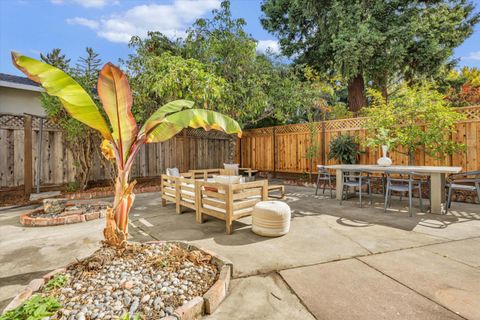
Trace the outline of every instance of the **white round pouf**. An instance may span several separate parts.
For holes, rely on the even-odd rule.
[[[252,217],[252,231],[257,234],[262,236],[273,237],[281,236],[288,233],[290,226],[291,210],[288,204],[280,201],[261,201],[256,204],[253,210]]]

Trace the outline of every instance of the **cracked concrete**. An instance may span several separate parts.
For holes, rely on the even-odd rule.
[[[187,240],[212,250],[232,260],[234,264],[231,292],[220,308],[210,319],[453,319],[479,319],[478,309],[480,293],[480,205],[452,204],[452,213],[446,216],[416,212],[415,217],[409,217],[404,202],[394,201],[392,209],[384,214],[380,196],[375,198],[372,206],[359,207],[356,199],[351,199],[340,206],[337,201],[323,195],[315,196],[314,189],[287,186],[287,200],[294,212],[290,232],[281,238],[264,238],[251,233],[250,217],[234,222],[234,235],[226,235],[223,221],[210,218],[203,224],[196,224],[193,212],[176,215],[173,204],[162,209],[158,193],[142,194],[137,196],[131,215],[131,238],[136,241],[159,240]],[[103,221],[98,220],[80,224],[43,228],[24,228],[17,223],[21,210],[0,211],[0,307],[4,306],[17,290],[39,275],[89,254],[95,249],[102,235]]]

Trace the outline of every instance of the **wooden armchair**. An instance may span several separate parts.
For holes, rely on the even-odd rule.
[[[192,173],[182,173],[180,177],[176,177],[167,175],[162,175],[161,178],[162,202],[162,206],[166,206],[167,201],[175,203],[176,207],[176,213],[178,214],[182,213],[182,207],[186,207],[194,210],[196,209],[195,202],[195,180]]]
[[[203,223],[204,215],[208,215],[225,221],[226,225],[226,233],[231,235],[233,221],[237,220],[243,217],[251,215],[254,205],[260,201],[264,201],[268,199],[268,181],[266,180],[243,183],[235,184],[222,184],[195,180],[196,191],[196,219],[197,223]]]

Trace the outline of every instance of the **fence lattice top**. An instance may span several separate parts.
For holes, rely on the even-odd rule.
[[[0,113],[0,129],[5,129],[24,130],[24,122],[25,116],[16,114],[6,113]],[[184,131],[188,137],[197,138],[220,139],[230,139],[231,136],[220,131],[214,130],[206,131],[202,129],[195,129],[190,128],[183,130],[181,134],[182,136]],[[44,130],[48,131],[55,130],[60,130],[60,126],[49,119],[38,116],[32,116],[32,129],[37,130],[40,128],[40,120],[43,118],[43,126]]]
[[[314,123],[317,131],[322,131],[322,124],[325,124],[325,131],[342,131],[357,130],[363,128],[367,120],[367,117],[359,117],[355,118],[351,118],[332,120]],[[282,126],[260,128],[245,130],[244,132],[244,136],[262,136],[276,134],[303,133],[309,133],[309,123],[300,123],[302,124],[280,125]],[[456,108],[455,110],[466,115],[466,119],[461,122],[468,122],[480,120],[480,106],[473,106],[471,107]]]

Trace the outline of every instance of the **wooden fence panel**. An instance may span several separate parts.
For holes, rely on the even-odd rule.
[[[282,126],[245,130],[242,139],[240,140],[239,155],[241,166],[266,171],[300,173],[309,172],[309,162],[305,155],[310,144],[309,124],[295,124]],[[427,165],[438,166],[442,165],[462,167],[464,171],[480,170],[480,106],[460,108],[456,110],[466,115],[466,119],[456,124],[456,131],[452,136],[453,141],[465,144],[465,150],[439,159],[430,156],[419,149],[415,154],[415,161],[417,165]],[[337,120],[325,121],[325,156],[327,165],[336,164],[335,160],[328,159],[328,154],[330,150],[329,143],[340,134],[346,134],[359,137],[360,140],[365,139],[367,133],[363,126],[367,118],[350,118]],[[360,164],[374,164],[381,155],[381,148],[366,148],[360,156]],[[394,164],[401,165],[408,165],[408,157],[405,151],[401,149],[388,153]],[[320,151],[322,147],[322,122],[316,123],[317,129],[316,137]],[[320,152],[312,165],[320,164],[322,158]],[[269,155],[274,154],[274,158]]]
[[[162,143],[156,143],[142,146],[132,166],[132,177],[157,177],[163,173],[167,167],[177,167],[182,171],[190,169],[217,168],[228,162],[230,144],[229,142],[230,136],[217,131],[206,132],[202,130],[188,129],[172,139]],[[65,145],[62,132],[54,125],[45,120],[42,141],[42,159],[39,159],[38,141],[39,137],[39,118],[33,116],[32,151],[33,179],[32,184],[35,188],[36,176],[39,160],[42,164],[41,177],[41,185],[62,185],[74,181],[76,168],[75,163],[75,158]],[[0,188],[18,187],[24,184],[24,140],[23,115],[0,114]],[[93,156],[90,180],[106,180],[111,178],[99,159],[99,155],[96,151]]]

